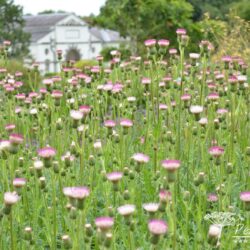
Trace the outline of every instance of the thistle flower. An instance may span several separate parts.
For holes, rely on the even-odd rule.
[[[243,191],[245,192],[241,192],[240,195],[240,200],[244,202],[245,204],[246,210],[250,211],[250,191]]]
[[[210,193],[209,195],[208,193],[207,201],[212,202],[217,202],[218,200],[218,196],[214,193]]]
[[[12,132],[16,127],[16,125],[14,124],[9,124],[5,125],[5,130],[9,132]]]
[[[95,219],[95,223],[96,227],[102,231],[102,232],[106,232],[111,229],[114,224],[114,219],[110,217],[99,217]]]
[[[179,28],[176,30],[176,34],[179,35],[186,35],[187,31],[183,28]]]
[[[166,234],[168,230],[168,226],[165,221],[158,219],[151,219],[148,224],[148,228],[151,234],[152,234],[151,243],[154,245],[156,245],[158,242],[160,238],[160,236]]]
[[[15,178],[13,181],[13,186],[17,188],[19,188],[23,187],[26,183],[26,179],[24,178]]]
[[[127,128],[132,127],[133,126],[133,122],[131,120],[127,119],[121,119],[120,124],[122,127]]]
[[[70,200],[71,204],[74,205],[76,201],[77,205],[77,209],[78,208],[82,210],[84,207],[84,199],[89,196],[90,192],[88,188],[83,186],[84,187],[67,187],[63,188],[63,192],[65,196],[66,196],[71,199]]]
[[[169,40],[163,39],[159,39],[161,40],[157,40],[159,41],[157,42],[160,47],[165,47],[169,46],[170,43]]]
[[[126,217],[130,216],[131,215],[135,212],[135,205],[131,204],[127,204],[122,206],[121,206],[117,208],[118,213],[123,216]]]
[[[53,158],[56,154],[56,150],[53,148],[48,146],[43,148],[42,148],[37,151],[39,156],[40,157],[44,159],[48,159]]]
[[[144,43],[146,47],[152,47],[156,45],[156,40],[154,39],[148,39],[150,40],[146,40]]]
[[[48,146],[37,150],[39,157],[41,157],[43,159],[45,167],[47,167],[47,168],[51,166],[53,157],[56,155],[56,150],[53,148]]]
[[[76,121],[78,121],[82,119],[83,117],[83,113],[81,111],[77,110],[71,110],[70,113],[71,118]]]
[[[224,149],[222,147],[218,146],[212,146],[214,147],[210,147],[209,150],[209,154],[214,157],[219,157],[224,154]]]
[[[178,160],[163,160],[161,164],[163,168],[167,170],[168,172],[168,181],[170,182],[174,182],[176,178],[176,172],[175,174],[176,170],[180,167],[181,162]]]
[[[159,203],[147,203],[143,204],[143,209],[148,212],[151,216],[158,211],[159,207]]]
[[[8,140],[0,140],[0,155],[3,156],[4,159],[8,158],[7,157],[7,153],[10,152],[11,148],[11,142]]]
[[[116,126],[116,122],[112,120],[108,120],[104,121],[104,126],[110,129],[111,129]]]
[[[85,115],[89,114],[91,111],[91,107],[86,105],[82,105],[79,107],[79,111],[83,113]]]
[[[120,181],[123,176],[123,173],[121,172],[111,172],[113,173],[109,173],[106,175],[108,180],[114,183],[116,183]]]
[[[222,229],[222,225],[217,224],[214,224],[210,225],[208,233],[208,242],[213,245],[216,245],[217,244],[219,239],[221,236]]]
[[[130,158],[132,159],[137,163],[136,166],[136,168],[135,168],[137,172],[140,172],[140,167],[141,165],[146,163],[149,162],[150,159],[149,156],[146,155],[142,153],[136,153]]]
[[[190,107],[190,112],[195,115],[196,121],[198,121],[200,117],[200,115],[203,111],[203,107],[198,105],[193,105],[191,106]]]
[[[16,192],[8,192],[4,193],[4,203],[7,205],[12,205],[17,203],[20,198]]]
[[[190,108],[190,112],[194,114],[198,114],[202,112],[203,112],[203,107],[198,105],[192,105]]]
[[[172,172],[176,171],[180,166],[181,162],[178,160],[163,160],[162,163],[162,167],[166,169],[167,171]]]
[[[9,139],[10,143],[15,146],[16,146],[23,143],[24,139],[24,137],[20,134],[10,134]]]

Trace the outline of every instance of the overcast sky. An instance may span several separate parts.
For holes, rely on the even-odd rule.
[[[14,3],[23,6],[24,14],[30,13],[32,14],[36,14],[44,10],[62,10],[68,12],[73,12],[79,15],[83,16],[87,16],[91,14],[91,13],[96,14],[98,14],[101,6],[105,4],[105,0],[14,0]]]

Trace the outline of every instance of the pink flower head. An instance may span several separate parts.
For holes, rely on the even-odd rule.
[[[113,120],[108,120],[104,121],[104,126],[108,128],[112,128],[116,126],[116,122]]]
[[[91,107],[86,105],[83,105],[79,107],[79,110],[85,115],[89,114],[91,111]]]
[[[47,86],[51,86],[53,84],[53,80],[51,79],[44,79],[43,82],[43,84]]]
[[[34,92],[30,92],[28,96],[28,97],[32,99],[33,98],[37,98],[38,97],[38,93]]]
[[[22,144],[24,140],[23,136],[19,134],[10,134],[9,139],[11,143],[15,145]]]
[[[120,124],[122,127],[128,128],[133,126],[133,122],[131,120],[127,119],[121,119]]]
[[[20,93],[15,96],[17,100],[25,100],[26,96],[24,93]]]
[[[230,63],[232,60],[231,56],[230,56],[226,55],[228,56],[223,56],[222,59],[223,62]]]
[[[143,204],[143,209],[150,213],[154,213],[158,211],[159,207],[159,203],[147,203]]]
[[[123,175],[123,173],[121,172],[111,172],[113,173],[108,173],[107,175],[107,179],[110,181],[114,183],[116,183],[120,180],[122,179]]]
[[[81,111],[77,110],[71,110],[70,113],[70,115],[72,119],[77,121],[82,119],[83,117],[83,113]]]
[[[158,42],[158,45],[161,47],[165,47],[169,46],[170,43],[169,40],[164,39],[160,39]]]
[[[250,201],[250,191],[243,191],[245,192],[241,192],[240,195],[240,201],[241,199],[244,203],[245,202],[249,203]]]
[[[13,131],[16,127],[15,124],[8,124],[5,126],[5,130],[11,132],[9,131]]]
[[[152,219],[154,220],[150,220],[148,224],[148,228],[151,234],[152,233],[154,235],[159,235],[166,234],[168,230],[168,226],[165,221],[157,219]]]
[[[176,34],[179,35],[186,35],[187,32],[186,31],[184,28],[179,28],[176,30]]]
[[[146,77],[143,77],[141,81],[142,84],[145,85],[150,84],[151,83],[151,79]]]
[[[224,154],[224,149],[222,147],[218,146],[213,146],[209,148],[209,154],[215,157],[218,157]]]
[[[103,59],[103,56],[100,56],[100,55],[96,57],[96,60],[99,61],[103,61],[104,57]]]
[[[145,163],[149,162],[149,158],[150,160],[149,156],[146,155],[142,153],[135,153],[132,157],[132,159],[139,163]]]
[[[228,110],[226,109],[218,109],[217,111],[217,115],[218,114],[222,115],[228,113]]]
[[[185,101],[189,101],[191,99],[191,95],[186,93],[187,94],[183,94],[181,97],[181,100]]]
[[[169,54],[172,55],[176,55],[177,53],[177,49],[173,48],[169,49]]]
[[[163,189],[161,189],[159,193],[159,197],[160,201],[164,201],[164,202],[168,201],[172,199],[172,196],[171,192]]]
[[[167,110],[168,108],[169,107],[165,104],[160,103],[159,106],[159,110]]]
[[[49,159],[55,156],[56,154],[56,150],[54,148],[50,147],[46,147],[42,148],[37,151],[39,156],[40,157],[45,159]]]
[[[215,93],[209,93],[207,97],[209,100],[218,100],[219,98],[219,94],[214,92]]]
[[[200,55],[201,54],[195,53],[190,53],[189,55],[190,59],[199,59]]]
[[[203,106],[196,105],[192,105],[190,108],[190,112],[194,114],[198,114],[202,112],[203,112]]]
[[[162,163],[162,167],[169,171],[173,172],[173,171],[177,170],[180,166],[181,162],[178,160],[163,160]]]
[[[5,40],[4,42],[3,40],[3,45],[6,46],[10,46],[11,45],[11,41],[7,40]]]
[[[13,205],[17,203],[20,198],[16,192],[8,192],[4,193],[4,203],[7,205]]]
[[[83,186],[84,187],[67,187],[63,188],[63,191],[64,195],[70,198],[79,199],[83,199],[89,196],[90,192],[88,188]]]
[[[63,92],[59,90],[53,90],[51,96],[56,99],[60,99],[63,95]]]
[[[128,204],[121,206],[117,208],[118,213],[123,216],[128,216],[134,213],[135,211],[135,205],[131,204]]]
[[[218,196],[214,193],[210,193],[209,195],[208,193],[207,201],[212,202],[217,202],[218,200]]]
[[[151,47],[155,46],[156,42],[156,40],[154,39],[148,39],[150,40],[146,40],[144,43],[146,47]]]
[[[24,178],[15,178],[13,181],[13,186],[16,187],[23,187],[26,183],[26,179]]]
[[[114,219],[110,217],[99,217],[95,219],[95,223],[96,227],[103,231],[105,231],[111,229],[114,224]]]

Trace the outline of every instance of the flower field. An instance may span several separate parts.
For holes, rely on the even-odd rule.
[[[241,58],[226,55],[217,63],[212,62],[213,45],[207,41],[201,41],[197,46],[199,53],[187,53],[186,48],[189,38],[185,29],[177,29],[179,48],[171,48],[171,40],[145,40],[146,56],[132,56],[129,61],[121,61],[119,51],[112,51],[112,60],[109,65],[104,64],[102,57],[98,57],[99,66],[87,67],[80,69],[74,68],[74,62],[63,62],[63,51],[57,50],[57,57],[61,64],[61,72],[55,76],[38,81],[38,64],[31,69],[32,78],[24,83],[22,71],[12,75],[4,68],[0,69],[0,193],[0,250],[74,249],[78,250],[103,249],[159,250],[178,249],[204,250],[209,249],[250,249],[250,93],[247,75],[247,66]],[[11,44],[6,41],[1,49],[2,56],[7,63],[7,53]],[[22,92],[23,85],[29,86],[30,92]]]

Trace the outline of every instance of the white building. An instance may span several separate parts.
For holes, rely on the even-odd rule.
[[[30,53],[35,62],[39,63],[39,69],[43,72],[58,72],[59,68],[59,65],[56,59],[56,50],[61,49],[64,55],[64,60],[94,59],[99,54],[103,47],[108,46],[119,47],[120,42],[125,42],[126,40],[120,37],[119,33],[114,31],[91,27],[81,19],[75,15],[70,13],[65,13],[61,14],[45,14],[33,16],[25,16],[25,31],[31,34]]]

